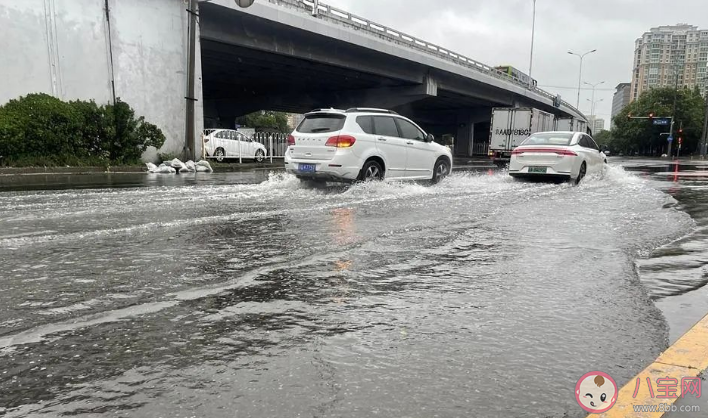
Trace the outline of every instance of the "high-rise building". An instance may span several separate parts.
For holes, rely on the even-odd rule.
[[[621,112],[626,105],[630,103],[631,91],[631,83],[621,83],[616,87],[616,91],[614,95],[612,105],[611,119],[611,124],[614,128],[614,117]]]
[[[656,87],[671,87],[675,86],[693,88],[697,85],[703,94],[706,94],[708,57],[708,30],[699,30],[698,27],[685,24],[678,24],[674,26],[662,26],[652,29],[636,41],[635,46],[631,92],[631,101],[636,100],[644,91]]]
[[[602,118],[596,118],[596,116],[592,115],[591,115],[589,119],[590,119],[590,127],[594,135],[605,129],[605,120]]]

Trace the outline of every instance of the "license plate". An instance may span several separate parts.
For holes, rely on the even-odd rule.
[[[315,173],[316,171],[316,165],[314,164],[299,164],[299,170],[300,172],[309,173]]]
[[[529,167],[528,172],[531,173],[543,173],[543,174],[547,173],[547,167]]]

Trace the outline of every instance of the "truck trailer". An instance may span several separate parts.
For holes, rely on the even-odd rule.
[[[534,133],[538,132],[553,131],[555,127],[555,119],[554,115],[534,108],[494,108],[492,111],[492,119],[490,133],[490,140],[489,155],[495,163],[500,166],[504,166],[509,162],[512,150],[518,146],[527,138]]]

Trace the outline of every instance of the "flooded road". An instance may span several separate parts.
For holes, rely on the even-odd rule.
[[[590,370],[607,371],[621,386],[657,357],[675,336],[660,307],[666,297],[702,292],[706,205],[698,193],[701,185],[669,181],[646,164],[624,169],[615,165],[603,179],[589,179],[579,186],[515,183],[502,172],[457,173],[438,186],[411,184],[372,184],[316,189],[302,187],[296,179],[278,174],[213,174],[192,179],[143,176],[114,187],[0,192],[0,262],[2,269],[0,300],[0,414],[8,417],[51,416],[192,417],[328,417],[585,416],[572,395],[577,379]],[[686,311],[696,315],[702,309],[697,299]],[[690,278],[684,274],[687,260],[696,269]]]

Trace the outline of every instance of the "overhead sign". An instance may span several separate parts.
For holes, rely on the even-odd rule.
[[[654,126],[655,125],[665,126],[670,124],[670,119],[654,119],[653,122]]]
[[[673,141],[673,137],[671,136],[669,136],[667,140],[668,142],[672,142]]]

